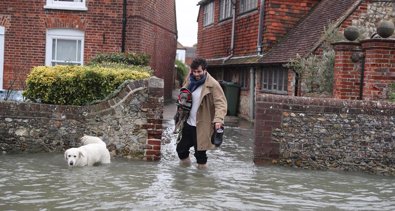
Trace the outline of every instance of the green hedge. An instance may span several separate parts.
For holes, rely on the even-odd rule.
[[[391,83],[393,84],[390,84],[390,87],[389,98],[391,102],[395,102],[395,83]]]
[[[149,65],[150,57],[149,55],[142,53],[109,53],[107,54],[100,54],[96,56],[90,61],[90,65],[100,64],[105,63],[114,63],[131,65],[142,66],[147,66]]]
[[[136,80],[148,78],[152,75],[152,71],[149,67],[137,66],[126,66],[113,64],[112,67],[95,65],[89,66],[55,66],[51,67],[47,66],[38,66],[33,68],[26,81],[26,88],[23,93],[24,97],[35,102],[65,105],[85,105],[95,101],[103,99],[118,88],[125,80]]]
[[[179,60],[176,60],[175,62],[176,66],[177,76],[177,80],[179,81],[179,85],[182,86],[185,79],[189,72],[189,70],[187,66]]]

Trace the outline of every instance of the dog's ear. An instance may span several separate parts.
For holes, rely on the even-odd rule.
[[[64,153],[64,157],[67,162],[67,149]]]
[[[79,153],[79,158],[84,157],[84,155],[80,150]]]

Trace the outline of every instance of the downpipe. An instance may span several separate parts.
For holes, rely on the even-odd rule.
[[[257,41],[257,55],[262,55],[263,53],[263,30],[264,18],[265,4],[265,0],[261,0],[259,16],[258,34]]]
[[[236,0],[232,0],[232,21],[231,38],[230,51],[230,55],[223,60],[223,64],[224,63],[229,60],[229,59],[233,57],[234,51],[234,46],[235,32],[236,16]]]

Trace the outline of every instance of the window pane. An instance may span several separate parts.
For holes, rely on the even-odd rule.
[[[56,56],[57,60],[60,60],[68,62],[75,61],[76,61],[77,55],[77,49],[76,41],[74,40],[64,40],[58,39],[57,42],[57,47]]]
[[[267,71],[263,71],[264,86],[264,89],[268,89],[268,82],[267,84],[268,80],[268,72]]]
[[[251,10],[257,7],[257,0],[241,0],[240,3],[240,11],[241,13],[244,12]]]
[[[288,84],[288,75],[287,70],[280,67],[271,67],[273,68],[269,68],[262,70],[262,85],[261,83],[262,88],[260,88],[264,91],[267,91],[280,94],[286,94],[287,92]]]
[[[231,0],[221,0],[220,3],[220,20],[230,17],[231,17],[232,13],[232,7]]]
[[[210,24],[213,23],[214,18],[213,17],[213,12],[214,2],[212,2],[208,4],[204,7],[204,24],[205,26]]]
[[[78,44],[77,49],[77,60],[75,61],[81,62],[81,56],[82,58],[81,54],[82,50],[80,49],[82,48],[81,44],[81,40],[78,40],[77,43]]]
[[[278,72],[280,71],[273,70],[273,90],[277,90],[278,76]]]
[[[52,46],[52,60],[56,60],[56,51],[57,39],[53,39]]]
[[[273,75],[273,71],[272,70],[268,70],[268,89],[271,90],[272,90],[272,85]]]
[[[283,79],[284,71],[282,70],[277,71],[279,72],[278,83],[278,89],[279,91],[283,91],[284,90],[283,87]]]

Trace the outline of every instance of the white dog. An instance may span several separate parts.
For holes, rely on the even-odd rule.
[[[66,160],[69,166],[92,166],[95,164],[106,164],[110,163],[111,156],[107,148],[105,143],[100,138],[93,136],[84,135],[81,139],[83,146],[76,148],[71,148],[66,150],[64,154]]]

